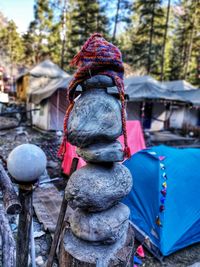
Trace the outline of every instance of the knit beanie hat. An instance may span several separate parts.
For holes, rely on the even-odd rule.
[[[121,107],[122,127],[124,138],[124,154],[126,158],[131,156],[127,141],[126,121],[125,114],[125,98],[123,77],[124,73],[124,69],[122,61],[122,56],[120,50],[115,46],[104,39],[100,33],[94,33],[85,43],[80,51],[73,59],[69,65],[77,66],[77,70],[69,84],[67,92],[67,96],[70,104],[66,112],[64,120],[64,138],[58,153],[60,157],[63,156],[65,152],[65,143],[67,140],[67,124],[69,116],[74,104],[74,94],[77,86],[82,83],[86,80],[96,75],[106,75],[112,78],[118,90],[120,98],[121,103]]]

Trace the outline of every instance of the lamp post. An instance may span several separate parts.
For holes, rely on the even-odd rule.
[[[16,267],[27,267],[28,265],[29,246],[32,220],[33,213],[32,200],[32,193],[33,185],[37,180],[40,175],[45,171],[47,159],[44,153],[38,146],[31,144],[24,144],[19,146],[12,150],[8,157],[7,164],[9,172],[15,180],[15,182],[19,184],[19,199],[22,206],[22,210],[19,216],[18,231],[17,235],[16,256]]]

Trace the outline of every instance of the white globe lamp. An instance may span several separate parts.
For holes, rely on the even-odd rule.
[[[47,161],[46,156],[42,149],[39,147],[33,144],[22,144],[13,149],[9,155],[7,160],[7,164],[8,170],[12,177],[19,183],[32,183],[37,180],[39,176],[43,174],[46,168]]]

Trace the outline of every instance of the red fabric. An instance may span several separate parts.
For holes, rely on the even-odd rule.
[[[134,120],[136,121],[127,121],[126,123],[128,142],[131,151],[131,155],[132,155],[140,150],[145,149],[146,147],[145,142],[141,125],[140,121]],[[123,135],[118,138],[118,139],[121,143],[123,147],[124,144],[123,139]]]
[[[126,124],[127,129],[128,139],[129,147],[130,145],[131,155],[132,155],[140,150],[144,149],[146,148],[142,130],[141,125],[139,121],[127,121],[127,126]],[[86,164],[84,160],[76,155],[76,147],[67,142],[66,145],[66,150],[64,158],[62,164],[62,168],[64,173],[68,175],[70,171],[72,161],[74,157],[78,157],[79,159],[78,169],[85,165]],[[121,145],[124,145],[123,138],[123,136],[121,136],[117,139],[123,144]]]

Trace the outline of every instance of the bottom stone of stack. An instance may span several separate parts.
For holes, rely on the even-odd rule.
[[[97,266],[106,267],[133,267],[134,242],[134,233],[132,228],[129,224],[126,230],[122,237],[118,241],[113,244],[107,245],[94,245],[93,242],[89,242],[82,240],[78,238],[72,233],[70,229],[66,229],[65,233],[60,243],[59,266],[66,267],[93,267]]]
[[[118,203],[118,204],[107,210],[93,213],[78,209],[75,210],[69,220],[72,232],[77,237],[84,240],[92,242],[100,242],[104,244],[110,244],[116,242],[124,233],[127,229],[128,221],[130,215],[130,211],[128,207],[122,203]]]

